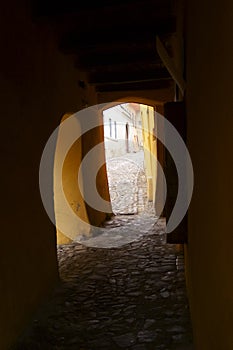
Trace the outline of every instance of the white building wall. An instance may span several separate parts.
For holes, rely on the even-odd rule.
[[[106,110],[103,112],[104,124],[105,145],[106,157],[107,159],[124,155],[128,152],[126,151],[131,152],[135,151],[134,140],[135,130],[133,126],[133,115],[129,112],[127,112],[127,105],[126,104],[122,105],[119,105]],[[126,127],[128,123],[128,146],[127,148]]]

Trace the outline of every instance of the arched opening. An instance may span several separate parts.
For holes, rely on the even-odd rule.
[[[126,102],[118,101],[100,105],[95,109],[88,109],[88,116],[96,122],[95,127],[86,128],[82,123],[82,118],[75,120],[68,131],[63,128],[63,122],[68,120],[73,114],[65,114],[59,128],[56,149],[54,172],[54,205],[58,244],[69,244],[73,242],[84,242],[96,235],[96,228],[106,224],[106,219],[109,220],[113,213],[121,215],[138,214],[148,210],[155,216],[157,176],[157,160],[161,163],[161,150],[153,133],[156,126],[156,112],[160,105],[149,100],[134,98],[124,98]],[[90,197],[90,180],[91,174],[96,174],[95,183],[100,201],[103,199],[109,203],[108,210],[96,208],[88,202],[88,192]],[[96,170],[95,162],[89,162],[86,174],[80,172],[81,164],[93,149],[94,157],[99,160],[100,168]],[[67,134],[81,134],[73,143],[64,158],[63,149]],[[120,121],[115,118],[116,111],[122,109],[127,117],[120,116]],[[110,171],[113,176],[107,176]],[[81,181],[77,182],[78,175]],[[115,107],[115,113],[111,114]],[[118,145],[113,148],[112,144]],[[71,209],[67,211],[67,206]]]
[[[104,223],[107,217],[106,212],[90,207],[86,196],[89,187],[88,176],[94,172],[96,186],[102,198],[109,198],[107,173],[105,163],[104,136],[104,123],[86,130],[81,119],[75,119],[70,128],[64,131],[63,126],[65,122],[70,120],[71,116],[67,114],[63,118],[59,129],[56,149],[54,173],[54,194],[58,241],[58,259],[62,284],[45,314],[46,322],[36,328],[34,338],[36,340],[41,329],[47,336],[39,340],[42,349],[47,344],[62,344],[63,348],[73,346],[78,349],[105,349],[138,348],[165,349],[169,347],[176,349],[180,346],[191,344],[192,338],[185,292],[185,285],[182,256],[174,246],[167,245],[165,240],[164,221],[160,220],[154,225],[156,217],[141,217],[137,220],[123,221],[123,228],[117,225],[110,227]],[[144,136],[143,152],[156,143],[155,157],[159,159],[159,152],[157,140],[153,140],[153,129],[157,125],[150,122],[150,117],[155,120],[155,112],[159,107],[142,104],[142,123],[150,124]],[[155,206],[156,196],[157,173],[151,169],[146,182],[148,201]],[[94,149],[94,156],[89,164],[88,173],[81,172],[81,187],[77,187],[77,175],[86,156],[90,153]],[[106,104],[100,108],[91,108],[88,115],[92,121],[102,120],[102,114],[110,105]],[[72,210],[69,218],[64,214],[65,209],[59,201],[61,185],[68,205]],[[76,139],[66,154],[63,153],[63,144],[72,134]],[[125,148],[126,155],[138,153],[130,152],[131,146],[134,147],[135,138],[130,139],[130,124],[128,121],[128,149]],[[117,136],[119,131],[112,117],[108,127],[110,136]],[[70,220],[73,214],[82,219],[84,226],[73,226]],[[101,236],[92,231],[92,226],[98,226],[103,225],[105,230]],[[70,230],[68,237],[62,228],[63,222],[66,230]],[[96,164],[100,164],[99,171],[94,170]],[[125,137],[126,129],[125,123],[123,130]],[[85,240],[79,239],[83,233]],[[52,330],[47,335],[46,329]],[[122,101],[114,103],[119,106]],[[101,143],[100,149],[95,147]]]
[[[138,214],[148,209],[150,204],[151,209],[154,208],[155,201],[157,170],[156,162],[157,158],[157,142],[153,133],[155,126],[155,111],[154,107],[142,104],[130,102],[118,104],[103,111],[105,142],[105,149],[108,179],[110,195],[113,213],[120,215]]]
[[[163,207],[165,195],[164,186],[165,186],[161,171],[158,172],[158,164],[163,170],[165,167],[164,128],[164,127],[160,122],[159,138],[156,138],[154,132],[157,126],[157,113],[163,116],[164,114],[164,104],[168,96],[162,92],[161,95],[157,93],[155,95],[158,99],[154,99],[154,94],[153,92],[146,91],[140,92],[131,96],[125,93],[114,93],[110,96],[104,94],[102,98],[108,98],[112,97],[116,98],[114,102],[106,103],[105,107],[102,109],[102,113],[112,107],[124,104],[130,104],[135,106],[138,111],[138,123],[141,123],[141,136],[137,134],[139,146],[143,151],[145,160],[146,176],[146,188],[147,198],[151,203],[156,212],[161,214],[163,217]],[[142,146],[144,138],[144,145]]]

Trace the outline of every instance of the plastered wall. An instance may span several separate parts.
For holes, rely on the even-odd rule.
[[[233,187],[232,159],[233,139],[233,15],[233,3],[229,0],[224,0],[220,2],[188,0],[188,7],[186,47],[187,67],[187,101],[188,143],[194,167],[195,183],[195,189],[189,215],[189,243],[186,250],[188,286],[194,332],[196,350],[233,350],[233,256],[232,252],[233,242],[233,203],[232,199]]]
[[[144,149],[145,169],[147,180],[147,196],[149,201],[153,201],[155,203],[156,186],[157,170],[157,153],[156,140],[154,136],[153,137],[155,125],[155,112],[153,107],[140,104],[140,110],[142,121],[142,125],[143,139]]]
[[[90,226],[85,203],[81,191],[81,187],[83,183],[83,178],[80,167],[82,159],[81,134],[82,133],[79,121],[76,117],[76,115],[69,114],[65,114],[59,127],[56,148],[54,166],[54,209],[57,234],[57,244],[67,244],[79,240],[81,235],[89,235],[90,231]],[[72,137],[76,140],[73,144]],[[78,178],[79,180],[79,186],[78,186]],[[68,147],[68,152],[66,152]]]
[[[1,2],[0,19],[1,53],[0,57],[1,77],[0,86],[1,98],[1,239],[0,274],[0,349],[5,350],[16,338],[24,328],[36,309],[49,293],[57,281],[58,277],[56,254],[56,237],[55,228],[49,220],[41,202],[39,190],[39,170],[40,158],[45,144],[52,131],[58,124],[66,111],[76,111],[82,107],[82,92],[78,86],[79,73],[74,69],[72,60],[57,52],[54,39],[52,34],[45,24],[41,26],[30,21],[30,12],[23,0],[19,2],[14,1],[11,5]]]

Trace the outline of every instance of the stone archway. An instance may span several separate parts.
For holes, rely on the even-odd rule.
[[[148,97],[146,90],[139,95],[129,95],[124,93],[116,94],[112,94],[112,97],[117,96],[117,98],[112,102],[106,103],[100,111],[101,115],[103,114],[103,111],[108,109],[114,106],[128,102],[128,103],[132,103],[139,104],[152,107],[157,112],[161,115],[164,115],[164,110],[165,96],[162,95],[157,97],[161,99],[161,101],[151,98],[151,93],[148,92]],[[164,184],[163,179],[160,173],[157,173],[157,169],[154,169],[153,174],[148,174],[148,189],[150,200],[152,200],[154,204],[155,208],[157,212],[161,213],[162,209],[162,203],[164,203]],[[165,150],[163,142],[164,138],[164,130],[161,130],[163,134],[159,136],[162,141],[156,139],[156,150],[154,150],[158,162],[161,166],[163,170],[165,166]],[[151,146],[153,149],[153,138],[154,140],[153,132],[153,128],[156,127],[156,119],[153,124],[149,125],[150,124],[145,125],[146,129],[150,131],[146,134],[146,138],[151,138],[151,145],[147,144],[147,148],[151,151]],[[150,157],[150,151],[147,155]],[[155,161],[152,165],[155,166]]]

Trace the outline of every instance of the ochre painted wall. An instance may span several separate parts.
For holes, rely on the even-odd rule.
[[[233,344],[233,214],[233,172],[232,161],[233,139],[233,4],[232,0],[214,1],[188,0],[188,8],[186,48],[187,66],[187,90],[188,144],[194,166],[195,188],[189,215],[189,243],[186,249],[188,287],[194,332],[196,350],[233,350]]]
[[[81,126],[75,114],[66,114],[62,119],[59,129],[57,140],[54,167],[54,208],[57,232],[57,244],[67,244],[79,239],[81,235],[89,235],[90,231],[90,227],[85,203],[82,195],[80,189],[83,183],[83,177],[80,170],[80,166],[82,159],[81,134]],[[76,140],[74,144],[72,140]],[[78,177],[80,182],[78,184]]]
[[[1,74],[1,164],[1,243],[0,266],[0,349],[5,350],[18,336],[32,316],[38,305],[42,302],[52,289],[58,279],[56,255],[56,237],[55,228],[48,218],[41,201],[39,190],[39,167],[41,155],[46,142],[55,127],[59,125],[62,115],[68,111],[76,111],[82,108],[82,93],[77,81],[84,78],[73,67],[72,60],[58,53],[53,35],[45,25],[32,23],[30,19],[30,11],[24,2],[12,1],[11,6],[6,2],[2,2],[0,6],[0,28],[1,50],[0,60]]]
[[[149,201],[153,201],[155,203],[156,186],[157,170],[157,152],[156,141],[154,136],[155,120],[155,112],[153,107],[141,104],[140,105],[140,109],[142,122],[143,144],[144,148],[145,170],[146,175],[147,179],[147,196]]]
[[[100,167],[96,175],[96,188],[101,200],[101,198],[109,203],[107,210],[107,214],[103,210],[99,210],[98,199],[96,202],[98,208],[94,208],[93,206],[86,202],[86,209],[89,221],[91,225],[98,226],[105,220],[107,216],[112,214],[108,184],[107,173],[105,160],[104,139],[103,117],[101,112],[97,108],[93,108],[88,111],[89,118],[93,120],[96,127],[91,129],[83,134],[81,141],[82,147],[82,157],[88,156],[90,150],[96,146],[100,147],[98,151],[95,155],[96,160],[99,160]],[[86,197],[85,194],[90,190],[89,187],[90,181],[93,175],[97,171],[96,166],[93,162],[89,162],[88,173],[84,175],[84,197]]]

